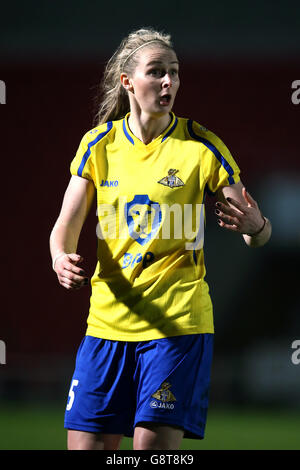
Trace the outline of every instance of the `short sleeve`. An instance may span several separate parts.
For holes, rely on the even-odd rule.
[[[229,150],[222,140],[212,132],[207,129],[196,122],[189,120],[188,123],[188,129],[191,137],[201,143],[200,154],[200,169],[203,179],[204,177],[207,192],[214,195],[220,188],[234,184],[240,181],[240,170]]]
[[[215,194],[220,189],[225,186],[228,186],[240,182],[240,170],[229,150],[222,140],[212,132],[207,131],[205,138],[202,143],[205,145],[206,149],[202,163],[202,170],[204,174],[206,182],[206,186],[209,192]]]
[[[70,171],[72,175],[79,176],[92,181],[95,182],[94,159],[94,150],[91,144],[91,138],[89,131],[82,139],[79,146],[75,156],[71,163],[70,167]]]

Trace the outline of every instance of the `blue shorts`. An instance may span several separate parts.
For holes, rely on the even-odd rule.
[[[197,334],[171,337],[149,341],[135,342],[114,341],[85,336],[78,350],[75,369],[71,383],[65,417],[65,428],[96,433],[123,434],[129,437],[133,436],[134,428],[138,423],[147,422],[166,424],[184,429],[184,437],[203,439],[207,414],[211,366],[213,351],[213,334]]]

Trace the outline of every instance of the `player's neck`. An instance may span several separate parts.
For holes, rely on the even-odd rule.
[[[169,125],[171,121],[170,113],[159,117],[153,117],[148,114],[142,112],[140,113],[131,111],[128,121],[129,128],[134,135],[145,144],[147,145],[163,133],[163,132]]]

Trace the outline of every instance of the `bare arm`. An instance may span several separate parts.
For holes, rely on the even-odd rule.
[[[272,229],[270,221],[261,213],[257,203],[246,190],[241,181],[236,184],[222,188],[218,195],[219,200],[216,204],[216,214],[218,217],[218,224],[222,227],[232,231],[241,233],[246,243],[250,247],[259,247],[264,245],[267,243],[271,236]]]
[[[86,283],[86,276],[84,270],[76,265],[84,259],[80,255],[76,253],[79,237],[85,220],[91,207],[95,191],[93,183],[86,179],[76,176],[72,176],[64,196],[62,207],[58,218],[52,230],[50,237],[50,251],[54,265],[53,267],[57,274],[60,284],[69,289],[79,288]]]

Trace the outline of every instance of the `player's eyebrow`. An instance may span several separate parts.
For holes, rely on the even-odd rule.
[[[149,66],[158,64],[162,64],[163,62],[159,60],[153,60],[151,61],[145,65]],[[173,61],[169,63],[174,64],[178,64],[179,66],[179,62],[177,61]]]

